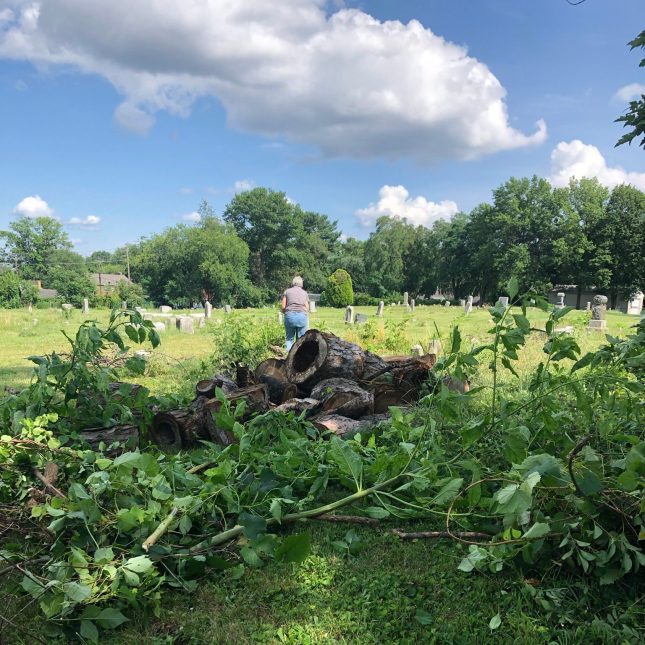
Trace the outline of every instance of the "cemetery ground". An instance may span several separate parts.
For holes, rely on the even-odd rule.
[[[223,643],[602,643],[638,643],[645,620],[642,580],[632,577],[607,587],[563,569],[559,564],[537,573],[529,567],[509,566],[494,574],[487,571],[465,573],[457,568],[469,549],[451,540],[400,540],[387,529],[311,521],[296,529],[311,532],[311,554],[300,564],[270,561],[265,567],[207,573],[192,593],[186,593],[178,582],[175,592],[164,594],[158,615],[135,613],[119,630],[101,633],[101,642],[154,644]],[[458,325],[466,348],[488,342],[492,324],[489,312],[477,309],[466,316],[461,307],[417,306],[413,315],[401,307],[386,306],[383,319],[374,317],[376,307],[356,307],[354,311],[370,315],[367,325],[348,325],[343,322],[344,311],[321,308],[311,316],[310,327],[326,330],[383,354],[409,353],[412,346],[420,343],[426,352],[430,341],[440,341],[445,352],[452,327]],[[76,309],[67,319],[57,310],[0,311],[0,387],[25,387],[30,381],[33,366],[25,357],[70,349],[60,330],[72,336],[84,318],[106,323],[109,311],[93,311],[85,317]],[[141,383],[155,393],[176,392],[190,393],[196,379],[215,373],[217,329],[228,319],[222,310],[213,310],[213,317],[189,335],[172,328],[161,333],[161,343],[151,354],[144,376],[124,375],[123,380]],[[1,643],[31,643],[33,633],[48,642],[47,633],[35,602],[18,612],[29,602],[12,587],[20,578],[7,575],[0,579],[3,615],[16,615],[15,629],[2,628]],[[536,366],[543,358],[544,334],[532,333],[515,364],[519,378],[500,372],[502,390],[524,390]],[[584,354],[598,349],[606,341],[604,333],[587,331],[589,313],[572,311],[558,324],[573,327],[572,334]],[[277,309],[239,310],[227,316],[258,326],[277,325]],[[606,333],[625,338],[639,319],[608,311]],[[445,526],[442,515],[425,519],[402,520],[396,525],[408,531],[442,530]],[[472,379],[473,386],[490,386],[492,378],[485,355]],[[543,329],[548,314],[533,308],[527,314],[533,328]]]

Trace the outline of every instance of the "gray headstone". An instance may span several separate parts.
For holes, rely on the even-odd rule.
[[[587,301],[586,305],[586,309],[587,311],[591,311],[591,301]]]
[[[159,307],[161,313],[167,314],[171,313],[173,309],[172,306],[163,305]]]
[[[466,304],[466,300],[464,299],[459,299],[459,304],[461,307],[465,307]]]
[[[316,313],[317,309],[317,305],[315,300],[310,300],[309,305],[309,309],[310,313]]]
[[[416,303],[415,304],[415,299],[411,299],[410,302],[411,313],[415,311],[415,307]]]
[[[201,317],[197,320],[199,321],[198,324],[199,328],[204,328],[206,325],[206,319],[205,317]]]
[[[560,309],[565,307],[564,299],[565,297],[565,293],[563,292],[558,292],[557,295],[558,300],[555,306],[555,307]]]
[[[407,306],[406,304],[406,309],[407,313],[411,313],[412,311],[412,309],[409,303]]]
[[[205,318],[210,318],[212,315],[212,306],[210,302],[206,301],[204,305],[204,310]]]
[[[82,311],[83,314],[89,314],[89,302],[88,298],[84,298],[83,300]]]
[[[226,304],[225,306],[224,304],[224,313],[226,314],[230,314],[232,310],[230,305]]]
[[[121,309],[127,309],[127,303],[126,301],[122,301],[121,304]]]
[[[138,350],[134,352],[134,356],[143,360],[147,362],[150,358],[151,355],[149,351],[143,350]]]
[[[428,353],[431,354],[439,355],[441,352],[441,347],[442,349],[441,342],[438,340],[430,340],[428,346]]]
[[[409,295],[407,291],[403,293],[403,304],[404,306],[408,306],[409,302]]]
[[[135,311],[141,314],[146,313],[147,311],[145,308],[141,307],[134,307]]]
[[[178,330],[183,333],[190,333],[190,334],[194,333],[194,319],[189,316],[181,316],[177,318],[176,326]]]
[[[156,330],[162,332],[166,331],[166,324],[162,322],[154,322],[153,325]]]
[[[606,311],[606,306],[608,299],[605,295],[597,295],[593,297],[592,314],[592,318],[589,322],[589,329],[600,330],[606,329],[606,325],[607,325],[605,317]]]
[[[357,313],[355,316],[355,323],[360,324],[365,324],[368,320],[369,317],[365,314]]]
[[[345,319],[344,322],[348,324],[353,324],[354,320],[354,308],[351,306],[347,306],[345,315]]]
[[[376,316],[383,316],[384,310],[384,301],[380,301],[378,306],[377,309]]]
[[[643,305],[645,298],[644,294],[642,292],[638,292],[627,302],[626,311],[627,315],[640,315],[643,308]]]
[[[445,300],[444,303],[444,307],[450,307],[451,305],[450,301],[449,300]]]
[[[177,323],[177,317],[175,316],[169,316],[167,320],[167,325],[168,329],[178,328]]]
[[[505,308],[508,308],[509,304],[509,297],[502,296],[498,298],[498,303],[502,304]]]
[[[412,355],[417,356],[421,356],[424,354],[423,347],[419,344],[414,344],[416,345],[412,346],[411,351]]]
[[[61,305],[61,309],[64,310],[62,311],[68,313],[72,311],[73,309],[73,305],[68,303],[66,303]]]
[[[465,304],[464,309],[465,313],[467,314],[471,313],[473,304],[473,296],[468,296],[468,298]]]

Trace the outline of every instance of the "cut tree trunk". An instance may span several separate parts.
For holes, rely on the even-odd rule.
[[[204,416],[200,411],[190,408],[165,411],[155,414],[150,432],[150,439],[164,452],[174,453],[195,444],[199,438],[206,438],[207,434],[204,422]]]
[[[80,431],[80,438],[84,441],[88,443],[92,450],[97,451],[101,442],[108,446],[116,442],[124,445],[120,449],[110,450],[108,454],[116,454],[132,448],[136,448],[139,444],[139,430],[137,426],[131,425],[118,425],[108,428],[91,428]]]
[[[200,380],[196,385],[196,396],[198,397],[203,396],[207,398],[214,398],[216,388],[220,388],[226,394],[236,391],[238,388],[237,384],[231,379],[224,375],[217,375],[211,378]]]
[[[350,438],[358,433],[369,430],[381,422],[390,419],[389,415],[385,414],[381,415],[373,415],[357,420],[334,414],[327,415],[318,415],[309,420],[319,430],[323,432],[328,431],[342,438]]]
[[[297,386],[283,379],[281,379],[265,374],[260,377],[259,382],[267,385],[269,400],[274,404],[279,405],[288,400],[295,398],[298,394],[298,390]]]
[[[258,365],[255,370],[255,380],[260,383],[263,376],[270,376],[282,380],[287,380],[286,360],[275,358],[269,358]]]
[[[276,407],[273,411],[282,413],[295,412],[296,414],[300,414],[304,412],[311,413],[318,410],[320,406],[320,401],[312,398],[293,398]]]
[[[309,330],[294,344],[287,358],[287,379],[298,386],[305,393],[311,392],[312,388],[321,381],[330,378],[344,378],[356,381],[362,377],[365,369],[366,354],[359,346],[339,338],[332,334],[315,330]],[[374,359],[371,354],[368,361],[370,366]]]
[[[322,402],[322,410],[328,414],[335,414],[354,419],[358,419],[366,414],[371,414],[374,410],[374,398],[373,394],[362,389],[356,382],[342,378],[334,378],[321,381],[312,389],[311,397]]]
[[[247,367],[243,365],[238,365],[236,368],[236,380],[238,387],[244,388],[255,384],[255,378],[253,372]]]

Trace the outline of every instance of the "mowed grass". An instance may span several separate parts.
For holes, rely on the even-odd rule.
[[[0,310],[0,386],[23,387],[29,384],[33,369],[29,356],[70,350],[63,332],[73,337],[79,325],[86,319],[105,325],[109,317],[109,310],[94,310],[84,317],[79,310],[72,311],[69,320],[57,309],[27,311],[23,310]],[[403,325],[404,342],[395,351],[408,353],[413,345],[419,343],[427,350],[429,341],[439,339],[445,349],[452,327],[459,326],[465,348],[489,342],[490,316],[487,311],[476,309],[467,316],[461,307],[418,306],[412,315],[402,307],[387,306],[382,320],[374,317],[376,307],[356,307],[354,312],[367,314],[375,321],[377,335],[385,336],[391,327]],[[188,373],[203,370],[205,375],[212,372],[210,361],[214,348],[211,329],[225,318],[224,310],[214,310],[212,318],[201,328],[196,324],[194,334],[184,334],[171,327],[161,334],[162,344],[153,351],[153,359],[145,376],[133,379],[147,386],[155,393],[174,391]],[[328,330],[359,344],[365,344],[363,326],[344,324],[344,309],[319,308],[310,317],[310,327]],[[573,326],[575,336],[583,352],[595,350],[605,341],[604,333],[586,330],[589,313],[575,311],[568,314],[560,324]],[[528,373],[543,356],[542,348],[546,338],[544,334],[534,333],[520,357],[518,368],[520,375]],[[617,312],[607,312],[607,333],[624,337],[639,318]],[[253,318],[259,324],[277,320],[277,308],[239,310],[230,315]],[[534,327],[543,329],[547,314],[532,308],[528,315]],[[490,372],[482,368],[478,384],[487,386]]]
[[[158,617],[129,611],[132,620],[114,633],[105,633],[102,643],[138,643],[146,645],[285,643],[296,644],[375,643],[593,643],[638,642],[600,624],[593,624],[594,618],[604,620],[615,611],[631,626],[644,622],[638,599],[643,589],[631,581],[603,589],[588,578],[583,585],[554,567],[543,576],[537,571],[510,567],[498,574],[464,573],[456,569],[467,548],[448,540],[402,541],[389,533],[390,523],[378,529],[354,527],[362,541],[362,551],[347,557],[332,547],[353,527],[311,522],[293,528],[312,533],[312,553],[302,565],[271,563],[261,569],[248,568],[238,580],[228,572],[209,572],[193,594],[180,590],[164,593]],[[69,349],[61,330],[72,336],[83,319],[77,309],[67,321],[59,311],[0,311],[0,385],[25,386],[32,376],[27,356]],[[204,328],[195,327],[195,335],[182,334],[173,329],[166,331],[145,376],[135,379],[159,393],[192,388],[196,372],[212,373],[213,329],[225,316],[218,309]],[[405,323],[403,352],[438,337],[446,347],[451,329],[458,324],[466,347],[487,342],[491,322],[487,311],[475,310],[466,317],[461,308],[419,307],[412,316],[401,307],[386,307],[384,319],[378,321],[375,334],[387,334],[390,326]],[[33,635],[54,643],[34,602],[22,611],[29,600],[15,588],[21,578],[5,576],[0,587],[1,611],[29,635],[2,624],[2,643],[34,643]],[[365,328],[343,324],[343,310],[320,309],[311,316],[311,326],[326,329],[360,343]],[[574,326],[574,334],[583,352],[593,350],[606,340],[604,334],[586,331],[587,312],[571,312],[560,324]],[[545,334],[534,333],[520,356],[519,371],[522,382],[542,357]],[[624,337],[639,319],[612,312],[608,313],[608,333]],[[277,309],[235,311],[234,316],[251,317],[259,323],[277,320]],[[440,523],[430,520],[399,523],[399,527],[410,530],[443,529]],[[535,328],[544,328],[545,313],[532,309],[528,315]],[[488,361],[483,357],[477,384],[489,385]],[[94,310],[89,317],[105,324],[110,312]],[[502,624],[494,631],[489,628],[491,618],[499,614]],[[504,387],[518,387],[517,380],[505,375]],[[356,311],[373,316],[375,307],[356,307]],[[549,601],[556,609],[546,612],[538,602]]]

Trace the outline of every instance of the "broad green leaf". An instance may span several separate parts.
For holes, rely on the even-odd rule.
[[[241,512],[238,518],[238,524],[243,526],[244,535],[250,539],[254,539],[260,535],[266,532],[266,520],[262,517],[245,512]]]
[[[310,552],[310,544],[311,540],[309,532],[296,535],[292,535],[285,538],[276,550],[276,559],[287,562],[301,562],[306,559]]]
[[[89,586],[74,582],[70,582],[63,584],[63,590],[66,596],[72,600],[81,603],[92,595],[92,590]]]
[[[264,566],[264,561],[260,558],[255,549],[251,547],[243,547],[240,552],[245,562],[250,566],[256,568],[260,568]]]
[[[110,562],[114,559],[114,555],[113,550],[110,546],[105,548],[100,548],[96,550],[94,556],[94,560],[96,563],[103,564]]]
[[[80,635],[85,639],[92,643],[98,643],[99,636],[98,629],[92,621],[86,619],[80,620]]]
[[[496,615],[491,618],[489,623],[489,627],[491,630],[495,630],[499,628],[502,622],[501,616],[498,612]]]
[[[133,572],[138,573],[144,573],[152,568],[153,564],[149,556],[145,555],[141,555],[128,559],[123,566]]]
[[[423,625],[431,625],[434,621],[430,613],[422,609],[417,609],[415,615],[416,621]]]
[[[459,492],[463,484],[463,478],[454,478],[444,484],[433,500],[437,505],[445,504],[453,500]]]
[[[279,499],[273,499],[270,506],[270,512],[272,517],[278,522],[280,522],[282,515],[282,507]]]
[[[529,528],[529,530],[524,533],[523,537],[527,539],[535,539],[543,537],[549,534],[550,530],[550,526],[546,523],[537,522]]]
[[[383,519],[389,516],[391,514],[386,509],[381,507],[372,506],[366,508],[365,511],[369,517],[376,519]]]
[[[104,629],[114,629],[118,627],[129,620],[129,619],[116,609],[112,608],[104,608],[95,618],[96,622]]]
[[[514,276],[512,276],[506,286],[506,290],[508,294],[511,302],[519,292],[519,286],[517,278]]]
[[[126,465],[132,468],[137,467],[141,462],[141,453],[137,452],[126,452],[117,457],[112,464],[116,467],[123,465]]]

